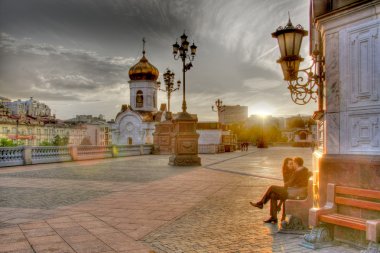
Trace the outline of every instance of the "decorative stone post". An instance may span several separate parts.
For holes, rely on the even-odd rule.
[[[198,141],[199,135],[196,131],[196,125],[198,120],[196,115],[191,115],[186,112],[177,113],[177,117],[173,120],[174,126],[173,133],[171,134],[172,154],[169,160],[169,165],[180,166],[186,166],[201,165],[201,159],[198,155]]]
[[[172,154],[171,136],[174,126],[172,121],[170,120],[166,120],[156,125],[155,131],[153,135],[154,137],[154,154]]]
[[[23,149],[24,149],[23,152],[24,150],[23,156],[24,164],[27,165],[32,164],[32,147],[30,146],[24,146]]]
[[[69,147],[69,152],[73,161],[77,160],[78,158],[78,153],[77,146],[75,145],[73,145]]]

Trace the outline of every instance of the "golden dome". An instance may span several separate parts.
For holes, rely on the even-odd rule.
[[[143,52],[143,56],[138,63],[133,66],[129,69],[129,76],[130,80],[147,80],[156,81],[159,75],[159,72],[157,68],[151,64],[149,62],[146,58],[145,56],[145,52]]]

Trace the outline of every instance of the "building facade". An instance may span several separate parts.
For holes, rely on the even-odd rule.
[[[38,146],[44,143],[52,143],[57,135],[61,138],[68,138],[68,144],[76,145],[80,145],[84,139],[87,135],[86,127],[82,126],[72,126],[61,122],[59,123],[51,123],[45,124],[44,122],[29,120],[31,119],[23,119],[25,118],[18,119],[10,117],[0,117],[0,138],[10,139],[16,142],[21,145],[34,146]]]
[[[10,139],[20,145],[37,146],[43,144],[52,143],[57,136],[68,139],[68,144],[79,145],[81,144],[86,135],[86,128],[82,125],[74,125],[67,124],[51,115],[51,111],[48,106],[33,99],[24,101],[18,100],[13,102],[9,99],[1,98],[0,109],[0,138]]]
[[[322,207],[326,204],[328,184],[357,188],[376,191],[380,191],[380,95],[380,1],[368,1],[352,0],[348,1],[336,0],[312,0],[310,13],[311,37],[311,46],[318,45],[325,61],[324,94],[322,108],[316,115],[318,122],[318,138],[319,148],[313,154],[313,165],[315,173],[314,183],[317,187],[314,198],[316,207]],[[367,244],[365,231],[360,231],[336,225],[333,232],[334,239],[354,242],[360,245]],[[352,216],[361,219],[380,219],[380,212],[346,206],[337,210],[340,214]]]
[[[11,101],[3,101],[2,104],[9,109],[11,114],[14,115],[27,115],[33,117],[38,117],[53,118],[51,114],[51,109],[47,105],[36,100],[32,97],[28,100],[22,101],[23,100]]]
[[[86,129],[86,135],[81,143],[84,145],[89,145],[106,146],[112,144],[112,136],[109,125],[103,115],[101,114],[97,117],[90,115],[76,115],[74,119],[65,120],[65,122],[73,126],[78,126],[82,127]]]
[[[239,105],[231,106],[225,105],[227,106],[223,106],[218,112],[219,122],[223,124],[227,124],[240,123],[245,122],[248,117],[248,106],[241,106]]]

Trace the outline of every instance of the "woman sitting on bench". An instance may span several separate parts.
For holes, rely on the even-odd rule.
[[[270,218],[264,221],[266,223],[277,223],[277,200],[284,201],[288,198],[287,188],[290,187],[299,188],[308,186],[308,180],[310,176],[309,170],[303,166],[303,159],[299,157],[295,157],[293,160],[294,173],[290,177],[284,184],[284,186],[271,185],[267,190],[260,201],[256,202],[257,203],[250,202],[251,205],[260,209],[263,209],[264,204],[266,204],[269,200],[271,201],[270,208]]]
[[[282,169],[283,180],[284,184],[288,181],[289,181],[295,170],[293,164],[293,159],[288,157],[289,158],[285,158],[283,162]],[[279,213],[281,210],[281,205],[282,207],[282,212],[281,221],[285,220],[286,216],[285,211],[285,200],[281,200],[281,198],[277,206],[277,212]]]

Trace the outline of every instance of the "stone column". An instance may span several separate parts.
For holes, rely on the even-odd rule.
[[[32,147],[30,146],[24,146],[23,148],[24,150],[23,155],[24,165],[27,165],[32,164]]]
[[[154,139],[154,154],[172,154],[171,136],[174,126],[172,121],[170,120],[166,120],[156,125],[156,128],[154,134],[153,133]]]
[[[73,161],[77,160],[78,158],[77,150],[77,146],[75,145],[73,145],[69,147],[69,152]]]
[[[180,166],[184,166],[201,165],[201,159],[198,155],[198,141],[199,135],[196,131],[196,125],[198,120],[196,115],[191,115],[185,112],[186,113],[180,112],[177,116],[173,121],[174,125],[173,133],[171,135],[172,154],[169,160],[169,165]]]

